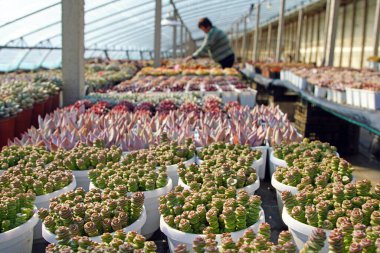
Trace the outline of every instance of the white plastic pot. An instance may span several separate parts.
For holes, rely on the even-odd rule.
[[[72,170],[74,176],[75,176],[77,187],[82,187],[86,192],[89,191],[89,187],[90,181],[88,175],[89,170]]]
[[[327,88],[318,86],[315,86],[314,92],[314,96],[322,98],[326,98],[327,94]]]
[[[168,182],[166,186],[155,190],[147,191],[143,191],[144,195],[144,205],[146,212],[147,217],[145,225],[141,228],[141,234],[148,238],[159,228],[160,219],[159,206],[159,197],[164,195],[171,191],[172,187],[172,180],[168,177]],[[90,186],[90,190],[96,188],[91,181]],[[130,195],[134,193],[127,194]]]
[[[144,206],[140,218],[130,225],[124,228],[123,229],[124,232],[136,231],[137,233],[141,234],[141,229],[146,222],[147,216],[146,211]],[[56,235],[52,233],[48,230],[47,229],[43,223],[42,228],[42,235],[45,240],[50,243],[58,243],[56,239]],[[101,237],[101,235],[93,237],[88,238],[92,241],[101,243],[102,242]],[[110,234],[114,234],[114,231],[113,233]]]
[[[257,174],[262,181],[265,177],[266,167],[267,155],[268,151],[268,147],[266,146],[260,146],[258,147],[252,147],[253,150],[257,150],[261,151],[262,155],[260,159],[256,161],[253,162],[252,166],[256,169],[257,173]]]
[[[221,92],[222,100],[223,104],[225,104],[229,102],[233,102],[238,100],[238,93],[233,91],[223,91]]]
[[[38,221],[37,209],[35,209],[35,214],[25,223],[11,230],[1,233],[0,234],[0,253],[28,253],[32,252],[33,238],[33,230]]]
[[[74,175],[71,183],[65,187],[61,189],[48,194],[43,195],[39,196],[36,196],[35,203],[35,204],[38,209],[40,208],[44,208],[48,209],[49,208],[50,200],[51,199],[69,191],[74,190],[76,187],[76,181]],[[39,220],[37,226],[35,226],[33,239],[41,239],[42,237],[42,222],[43,221]]]
[[[242,106],[248,106],[251,108],[252,108],[256,105],[256,101],[257,91],[252,89],[248,89],[248,90],[241,91],[239,94],[239,101]]]
[[[241,189],[246,191],[249,195],[254,195],[255,191],[260,188],[260,181],[258,177],[257,177],[256,181],[252,184],[238,189],[239,190]],[[182,186],[185,190],[188,189],[190,189],[190,186],[189,186],[182,181],[180,177],[178,180],[178,185]]]
[[[5,170],[0,170],[0,175],[2,175],[3,174]]]
[[[360,90],[360,106],[363,108],[368,108],[368,101],[367,90]]]
[[[281,192],[286,191],[286,190],[289,191],[294,195],[298,193],[297,187],[286,185],[282,183],[277,180],[276,179],[274,175],[272,175],[271,182],[272,186],[276,189],[276,193],[277,201],[279,212],[281,215],[283,207],[283,202],[281,196]]]
[[[360,107],[361,105],[361,93],[360,89],[350,89],[352,90],[353,104],[355,106]]]
[[[170,178],[171,178],[173,186],[174,187],[178,185],[178,164],[173,165],[166,166],[167,168],[167,173]],[[185,166],[187,167],[194,163],[195,161],[195,156],[190,159],[184,162]]]
[[[270,169],[270,177],[272,178],[273,173],[275,172],[277,167],[281,166],[282,167],[288,167],[286,161],[281,159],[279,159],[274,156],[274,152],[272,148],[270,152],[270,164],[271,162]]]
[[[164,221],[163,216],[161,216],[160,221],[160,228],[163,233],[167,236],[170,250],[170,252],[174,252],[175,248],[180,244],[185,244],[190,252],[194,252],[192,248],[193,241],[198,237],[205,237],[206,235],[201,234],[197,234],[187,233],[183,232],[171,227]],[[260,224],[265,222],[264,212],[261,208],[259,220],[254,224],[247,228],[242,230],[230,233],[232,238],[235,242],[241,237],[243,236],[245,231],[249,229],[253,229],[257,233]],[[216,241],[221,242],[221,234],[216,234]]]
[[[352,89],[348,88],[346,88],[346,103],[349,105],[353,105],[353,94]]]
[[[299,251],[303,248],[309,237],[316,228],[298,221],[290,216],[287,211],[286,208],[283,208],[282,215],[283,222],[286,224],[294,239],[294,241]],[[329,252],[328,248],[329,244],[328,245],[328,241],[326,238],[325,243],[325,244],[320,253],[327,253]],[[328,238],[331,232],[331,230],[324,230],[326,234],[327,239]]]
[[[368,106],[367,108],[372,110],[376,110],[380,109],[380,92],[370,91],[368,89],[367,94],[367,99],[368,101],[367,106]]]

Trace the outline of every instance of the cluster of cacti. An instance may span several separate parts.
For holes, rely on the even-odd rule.
[[[294,161],[298,158],[306,158],[313,162],[321,162],[323,158],[328,157],[336,156],[336,147],[332,146],[328,143],[323,143],[319,141],[310,141],[306,138],[301,142],[295,142],[288,144],[289,143],[284,143],[274,148],[274,156],[279,159],[285,160],[288,166],[294,166]]]
[[[261,198],[256,195],[249,196],[247,192],[243,190],[237,190],[233,187],[226,188],[203,185],[205,186],[197,191],[186,190],[182,187],[178,186],[172,191],[165,195],[160,197],[160,203],[159,210],[165,221],[169,226],[187,233],[204,234],[212,233],[217,234],[242,230],[252,225],[258,221],[260,214],[261,206]]]
[[[309,161],[311,160],[308,158],[299,158],[293,161],[293,166],[285,168],[286,167],[277,167],[274,173],[275,179],[280,182],[287,185],[296,187],[301,190],[310,185],[317,186],[325,186],[330,183],[335,182],[342,182],[344,185],[352,181],[352,173],[353,169],[352,165],[345,160],[336,156],[331,156],[323,158],[320,162]]]
[[[49,163],[54,160],[54,153],[48,152],[45,148],[30,146],[18,146],[12,145],[14,146],[5,146],[0,153],[0,170],[5,170],[11,167],[15,166],[20,163],[24,165],[30,163],[32,166],[45,165]]]
[[[250,146],[248,145],[233,144],[221,142],[216,142],[204,147],[199,151],[197,153],[198,157],[205,162],[213,166],[216,163],[221,163],[229,161],[242,162],[246,163],[246,164],[250,165],[261,157],[261,152],[257,150],[252,150]]]
[[[96,146],[88,146],[81,144],[69,151],[65,152],[63,161],[63,165],[68,169],[73,170],[87,170],[94,169],[99,163],[104,165],[110,162],[119,162],[122,154],[122,150],[114,146],[107,148]]]
[[[67,244],[71,237],[78,236],[87,236],[91,237],[100,235],[104,233],[116,231],[124,228],[131,224],[139,218],[142,212],[144,201],[144,194],[140,192],[133,193],[131,196],[126,196],[125,192],[121,191],[106,189],[103,192],[98,189],[93,189],[86,193],[81,187],[60,195],[50,200],[49,210],[42,208],[37,212],[41,220],[42,219],[45,226],[48,230],[56,235],[59,244]]]
[[[286,253],[293,253],[297,252],[296,245],[294,244],[292,235],[287,231],[282,231],[279,235],[278,244],[275,244],[269,240],[271,235],[270,226],[268,223],[260,223],[257,234],[251,229],[247,229],[244,233],[235,243],[229,233],[225,233],[221,235],[221,243],[217,243],[215,234],[208,234],[204,237],[197,237],[193,242],[193,251],[196,253],[202,253],[206,252],[211,253],[236,253],[240,252],[249,253],[263,252]],[[175,250],[175,253],[188,253],[188,250],[184,244],[180,244]]]
[[[329,253],[346,253],[350,252],[355,253],[375,253],[379,252],[380,246],[380,225],[370,226],[366,226],[360,223],[354,224],[347,218],[341,218],[340,221],[339,228],[334,229],[330,234],[328,238],[329,248]]]
[[[28,192],[29,193],[20,192],[16,189],[5,189],[1,188],[0,195],[0,233],[5,232],[21,225],[28,221],[34,214],[33,208],[33,204],[35,199],[35,194]]]
[[[165,167],[161,167],[157,171],[155,162],[147,159],[149,156],[149,150],[140,150],[127,155],[122,161],[121,163],[114,163],[110,162],[106,164],[100,164],[94,169],[89,171],[89,177],[94,186],[101,189],[107,188],[120,190],[127,192],[148,191],[157,189],[166,186],[168,182],[168,178]]]
[[[150,155],[148,159],[151,161],[152,158],[156,165],[157,166],[165,166],[177,164],[181,162],[185,162],[195,156],[195,146],[191,138],[187,139],[184,144],[179,144],[174,141],[170,141],[166,133],[162,133],[160,140],[162,142],[158,145],[154,145],[149,148]]]
[[[126,233],[121,230],[119,230],[114,233],[115,234],[105,233],[101,236],[102,242],[98,243],[90,240],[88,237],[82,236],[76,236],[72,238],[65,244],[52,244],[48,245],[46,249],[46,253],[64,253],[87,252],[96,252],[119,253],[155,253],[157,248],[156,244],[152,241],[146,241],[145,237],[133,231]]]
[[[294,196],[288,191],[282,191],[281,196],[288,213],[295,219],[312,226],[327,229],[333,229],[337,227],[341,218],[346,217],[354,224],[360,223],[367,226],[370,225],[375,226],[380,224],[380,183],[377,184],[373,191],[371,191],[371,182],[367,180],[362,180],[355,183],[349,183],[344,185],[340,182],[316,187],[308,186]]]
[[[248,164],[246,164],[244,158],[238,160],[238,162],[232,161],[228,161],[220,163],[218,162],[213,165],[210,165],[206,163],[202,163],[201,165],[192,164],[187,167],[181,162],[178,167],[178,172],[179,176],[184,183],[194,190],[199,190],[205,183],[209,186],[213,186],[217,187],[221,186],[228,187],[236,187],[237,189],[242,188],[246,186],[254,184],[257,179],[256,171],[253,167]]]
[[[72,172],[67,170],[62,166],[58,165],[54,161],[45,167],[41,166],[34,167],[31,163],[27,163],[24,165],[21,164],[10,168],[6,171],[0,176],[0,187],[1,191],[5,191],[8,189],[14,189],[20,192],[33,192],[36,196],[48,194],[61,189],[72,183],[73,179]]]

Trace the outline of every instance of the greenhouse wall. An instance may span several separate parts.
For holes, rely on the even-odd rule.
[[[373,33],[374,20],[376,5],[376,0],[354,0],[346,4],[340,6],[339,11],[338,24],[335,48],[334,66],[361,68],[366,66],[366,59],[372,55]],[[301,41],[300,58],[301,62],[322,64],[324,51],[325,25],[325,21],[326,11],[306,10],[304,14]],[[270,43],[268,43],[268,35],[269,25],[264,25],[259,32],[259,59],[264,60],[275,57],[276,41],[278,30],[278,20],[272,23],[270,39]],[[284,41],[282,59],[287,61],[294,60],[297,34],[297,15],[294,15],[286,17],[285,24]],[[247,53],[245,57],[248,59],[252,59],[254,43],[254,32],[250,31],[247,36],[249,39]],[[238,45],[234,47],[241,48],[242,44],[240,39]],[[238,49],[237,55],[242,58],[241,51]]]

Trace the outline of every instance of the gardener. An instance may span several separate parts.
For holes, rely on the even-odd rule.
[[[219,29],[212,25],[211,21],[207,17],[199,19],[198,26],[206,35],[202,44],[200,48],[190,56],[187,57],[186,60],[187,61],[191,59],[195,59],[202,55],[203,55],[207,52],[212,59],[220,64],[224,68],[228,68],[233,66],[234,61],[235,57],[230,44],[227,34],[223,31]]]

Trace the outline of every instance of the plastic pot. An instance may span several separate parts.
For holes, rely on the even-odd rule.
[[[174,252],[175,248],[180,244],[185,244],[190,252],[194,252],[192,248],[193,241],[198,237],[204,237],[207,235],[199,234],[185,233],[169,226],[164,220],[163,216],[161,216],[160,221],[160,228],[163,233],[167,236],[170,252]],[[259,220],[254,224],[247,228],[242,230],[230,233],[232,238],[235,242],[241,237],[243,236],[245,231],[249,229],[253,229],[256,233],[258,231],[259,225],[265,221],[264,211],[261,208]],[[216,241],[221,242],[221,234],[216,234]]]
[[[15,129],[16,117],[7,117],[9,118],[0,119],[0,151],[3,146],[7,145],[8,141],[9,140],[13,140],[13,139],[15,136]]]
[[[178,172],[178,165],[176,164],[174,165],[165,166],[167,167],[167,173],[170,178],[171,178],[173,186],[174,187],[178,185],[178,177],[179,179]],[[190,159],[184,162],[185,166],[187,167],[194,163],[195,161],[195,156]]]
[[[60,93],[58,93],[56,94],[51,97],[52,99],[52,109],[53,111],[58,108],[59,108],[60,104]]]
[[[53,102],[50,96],[46,101],[45,99],[45,103],[44,101],[45,105],[44,116],[52,111],[52,102]]]
[[[239,190],[241,189],[246,191],[249,195],[254,195],[255,191],[260,188],[260,180],[258,176],[256,180],[253,184],[237,189]],[[178,185],[182,186],[185,189],[190,189],[190,186],[189,186],[182,181],[180,177],[178,180]]]
[[[289,191],[294,195],[298,193],[297,187],[286,185],[282,183],[277,180],[276,179],[274,175],[272,175],[271,182],[272,186],[276,189],[276,193],[277,201],[279,212],[281,215],[283,208],[283,202],[281,196],[281,192],[286,191],[286,190]]]
[[[273,173],[275,172],[277,167],[281,166],[282,167],[288,167],[286,161],[278,158],[274,156],[274,152],[272,148],[270,151],[270,177],[272,178]]]
[[[33,239],[33,229],[38,221],[37,208],[34,215],[25,223],[11,230],[1,233],[0,234],[0,252],[8,253],[29,253],[32,251]]]
[[[76,181],[74,175],[73,178],[72,182],[68,185],[61,189],[48,194],[37,196],[36,195],[35,204],[38,209],[40,208],[44,208],[48,209],[49,208],[50,200],[51,199],[69,191],[74,190],[76,187]],[[33,239],[41,239],[42,237],[42,222],[43,221],[39,220],[37,226],[35,226],[34,231]]]
[[[122,229],[126,233],[131,231],[135,231],[140,234],[141,234],[141,229],[144,224],[145,224],[147,216],[146,213],[145,207],[143,207],[142,213],[140,217],[140,218],[130,225]],[[48,230],[47,229],[43,223],[42,226],[42,235],[45,240],[50,243],[54,243],[57,244],[56,235],[52,233]],[[91,237],[87,237],[92,241],[100,243],[102,242],[101,237],[101,235],[97,236]],[[113,233],[110,234],[114,234],[114,231]]]
[[[15,136],[20,138],[23,133],[26,132],[31,125],[33,110],[32,108],[26,108],[28,109],[24,109],[16,116],[15,129]]]
[[[31,122],[31,123],[34,127],[38,128],[38,118],[39,116],[43,117],[45,110],[45,103],[43,102],[39,103],[34,104],[32,117]]]
[[[262,155],[260,159],[256,161],[253,162],[252,166],[256,169],[257,173],[257,174],[262,181],[265,177],[266,168],[266,164],[268,148],[267,146],[260,146],[258,147],[252,147],[253,150],[257,150],[261,151]]]
[[[83,188],[87,193],[89,190],[90,181],[88,175],[89,170],[74,170],[72,171],[76,181],[76,186],[79,187]]]
[[[299,251],[303,248],[309,237],[316,228],[316,227],[311,226],[298,221],[290,216],[287,211],[285,207],[282,212],[282,217],[283,221],[288,227],[288,228],[292,235],[295,243]],[[320,253],[328,253],[329,251],[328,246],[329,248],[328,239],[326,239],[325,244]],[[328,238],[331,232],[331,230],[324,230],[326,234],[326,237]]]
[[[146,210],[146,214],[147,216],[145,225],[141,228],[141,234],[147,238],[151,237],[154,232],[159,228],[160,221],[159,204],[159,200],[160,196],[166,195],[169,191],[170,192],[173,186],[172,181],[169,177],[168,182],[166,186],[155,190],[147,191],[143,191],[144,195],[144,206]],[[90,184],[89,190],[98,188],[91,183]],[[128,193],[129,195],[133,193]]]

